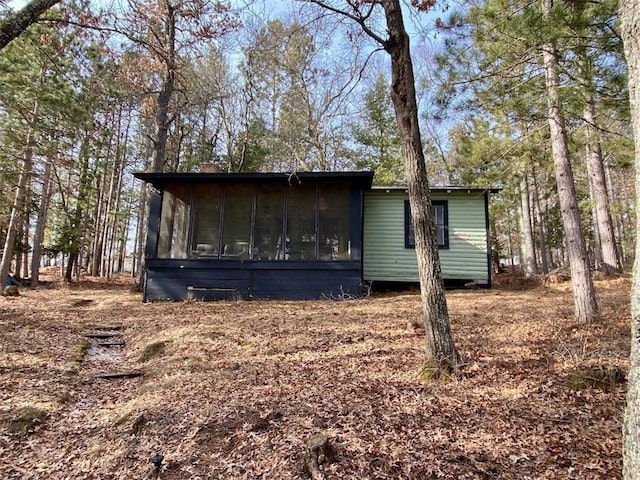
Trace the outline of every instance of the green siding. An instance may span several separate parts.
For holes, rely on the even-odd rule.
[[[409,197],[402,191],[373,190],[365,193],[363,263],[363,279],[370,281],[418,282],[418,276],[415,249],[405,248],[404,233],[404,201]],[[449,194],[437,192],[433,194],[433,200],[448,200],[449,238],[449,249],[439,249],[443,278],[453,280],[474,280],[481,284],[489,284],[489,278],[484,194],[480,192],[453,191]]]

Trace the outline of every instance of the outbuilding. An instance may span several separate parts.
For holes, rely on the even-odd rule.
[[[372,188],[373,172],[301,172],[296,174],[276,173],[136,173],[135,177],[151,184],[148,227],[145,255],[146,273],[143,296],[145,301],[158,300],[249,298],[314,299],[321,298],[349,298],[361,295],[366,284],[382,282],[418,282],[418,275],[406,187]],[[443,276],[447,281],[472,282],[481,286],[491,286],[491,268],[488,223],[488,190],[449,187],[432,189],[433,205]]]

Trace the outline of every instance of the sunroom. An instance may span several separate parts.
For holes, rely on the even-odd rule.
[[[170,299],[273,298],[307,299],[361,294],[362,285],[362,218],[363,192],[371,187],[372,172],[306,172],[293,174],[277,173],[229,174],[211,173],[136,173],[135,177],[151,184],[150,210],[145,258],[146,264],[144,300]]]

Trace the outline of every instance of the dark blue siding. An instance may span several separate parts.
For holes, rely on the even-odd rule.
[[[194,269],[154,268],[147,266],[146,300],[158,300],[163,299],[178,300],[190,298],[210,300],[221,298],[230,298],[238,295],[247,296],[250,288],[249,278],[250,271],[246,270]]]
[[[183,261],[154,259],[147,262],[146,300],[179,300],[191,298],[198,300],[211,300],[229,298],[261,298],[306,299],[337,298],[343,295],[360,295],[362,291],[361,268],[360,262],[239,262],[183,260]]]
[[[288,270],[281,271],[273,270],[254,270],[253,297],[258,298],[278,298],[301,299],[334,298],[342,294],[359,295],[361,291],[361,276],[359,267],[351,270],[300,270],[296,271]]]

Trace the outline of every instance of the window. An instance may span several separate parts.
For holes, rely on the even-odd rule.
[[[445,249],[449,249],[448,222],[448,202],[445,200],[432,200],[432,212],[438,248]],[[415,248],[414,228],[413,226],[409,201],[405,199],[405,248]]]
[[[194,192],[193,215],[193,234],[192,239],[191,254],[198,257],[218,257],[219,249],[219,240],[220,218],[222,198],[222,188],[218,185],[202,185],[196,187]]]

